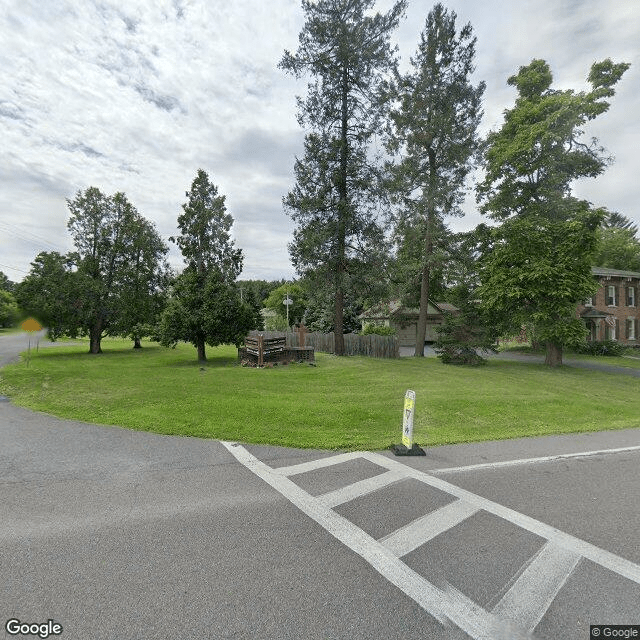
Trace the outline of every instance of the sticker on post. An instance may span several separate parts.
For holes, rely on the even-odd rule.
[[[403,424],[403,429],[402,442],[409,450],[413,445],[413,424],[415,404],[415,392],[411,390],[407,390],[404,401]]]

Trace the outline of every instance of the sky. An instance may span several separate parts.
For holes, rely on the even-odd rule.
[[[295,52],[304,17],[299,0],[116,0],[0,0],[0,268],[13,282],[22,280],[39,251],[68,251],[73,248],[66,226],[69,215],[66,200],[92,185],[109,195],[122,190],[142,215],[153,221],[164,240],[177,233],[177,218],[198,168],[204,169],[226,199],[227,210],[234,218],[233,237],[244,253],[243,279],[295,278],[287,248],[294,226],[282,207],[282,197],[294,186],[293,163],[303,153],[303,133],[296,120],[296,95],[305,95],[307,80],[297,80],[276,67],[286,49]],[[584,90],[591,63],[608,57],[633,64],[617,87],[610,110],[585,128],[586,138],[596,137],[616,161],[600,177],[575,183],[575,195],[624,214],[640,226],[640,2],[630,0],[444,0],[445,7],[456,12],[458,27],[470,21],[477,39],[475,82],[486,81],[481,134],[500,128],[504,110],[513,106],[516,91],[505,80],[536,57],[550,63],[556,88]],[[405,18],[391,39],[399,48],[401,70],[407,70],[433,2],[410,0]],[[473,228],[482,221],[471,192],[464,205],[466,216],[449,221],[456,232]],[[171,243],[170,263],[179,270],[183,259]],[[379,0],[374,8],[386,12],[394,0]]]

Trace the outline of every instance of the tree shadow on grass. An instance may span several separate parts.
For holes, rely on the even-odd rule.
[[[220,355],[218,356],[207,356],[207,362],[199,362],[196,358],[185,360],[187,359],[174,362],[167,362],[165,366],[177,368],[200,368],[204,369],[215,368],[219,368],[233,366],[240,366],[237,357]]]

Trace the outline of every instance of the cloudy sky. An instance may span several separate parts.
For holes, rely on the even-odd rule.
[[[228,211],[235,218],[234,235],[246,258],[242,278],[276,279],[294,277],[287,250],[293,227],[280,202],[293,183],[293,161],[302,151],[303,136],[295,120],[295,95],[304,94],[306,85],[276,68],[285,48],[295,52],[304,17],[298,0],[134,0],[126,3],[110,0],[0,0],[0,269],[16,282],[23,278],[37,252],[72,249],[66,227],[68,212],[65,199],[90,185],[108,194],[123,190],[140,212],[154,222],[165,239],[176,232],[176,219],[197,169],[202,167],[227,198]],[[607,57],[633,63],[618,87],[610,111],[588,127],[587,136],[597,136],[616,161],[601,177],[576,184],[576,194],[640,221],[640,2],[633,0],[444,0],[457,14],[459,25],[471,21],[478,39],[476,80],[486,80],[483,132],[500,126],[503,110],[513,105],[515,93],[505,79],[537,57],[550,63],[557,88],[585,89],[590,64]],[[433,2],[410,0],[406,18],[394,36],[405,69]],[[457,231],[474,227],[480,220],[470,196],[466,206],[467,215],[451,224]],[[179,268],[180,254],[172,244],[171,263]],[[386,11],[393,0],[379,0],[375,8]]]

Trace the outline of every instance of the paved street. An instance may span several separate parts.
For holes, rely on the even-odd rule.
[[[343,454],[171,437],[56,419],[0,402],[0,616],[3,628],[7,619],[45,623],[49,618],[63,626],[62,640],[84,639],[322,638],[491,638],[589,639],[589,623],[640,624],[640,473],[640,429],[441,447],[427,450],[426,458],[399,458],[386,451]],[[8,360],[17,340],[0,337],[0,363]]]

